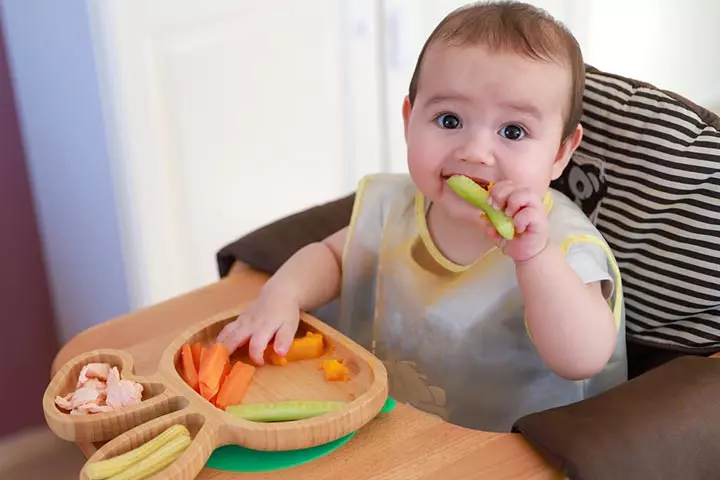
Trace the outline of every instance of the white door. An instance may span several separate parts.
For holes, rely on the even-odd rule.
[[[457,8],[472,2],[468,0],[384,0],[385,42],[385,54],[387,99],[385,111],[389,128],[389,140],[390,170],[398,172],[407,172],[401,106],[404,98],[407,94],[410,80],[419,54],[425,41],[437,24],[448,14]],[[557,19],[567,24],[571,30],[575,21],[573,9],[573,0],[532,0],[528,2],[546,10]]]
[[[152,304],[218,279],[213,255],[223,244],[275,219],[351,192],[362,174],[380,169],[378,82],[372,0],[341,2],[334,0],[212,0],[106,0],[92,2],[93,22],[109,130],[111,155],[116,176],[132,304],[135,308]]]

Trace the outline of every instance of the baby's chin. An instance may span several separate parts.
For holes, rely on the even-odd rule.
[[[486,218],[485,214],[481,211],[472,207],[469,209],[457,210],[451,213],[452,217],[457,221],[466,224],[480,227],[484,224],[483,220]]]
[[[459,198],[454,196],[449,196],[439,203],[444,214],[448,216],[452,221],[477,225],[481,225],[485,216],[483,211],[471,205]]]

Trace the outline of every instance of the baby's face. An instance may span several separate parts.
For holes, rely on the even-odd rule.
[[[477,212],[459,199],[446,185],[444,180],[453,174],[464,174],[483,184],[507,179],[522,187],[530,188],[541,196],[546,192],[551,180],[559,176],[566,163],[561,145],[565,114],[570,100],[571,78],[569,69],[556,63],[536,61],[509,53],[492,53],[481,46],[453,47],[435,45],[428,50],[423,61],[418,90],[412,110],[406,100],[403,110],[405,125],[409,171],[416,185],[427,197],[455,214],[477,216]]]

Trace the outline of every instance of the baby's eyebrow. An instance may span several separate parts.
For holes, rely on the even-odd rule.
[[[426,106],[430,106],[436,104],[448,101],[459,101],[457,102],[469,101],[468,97],[458,93],[441,94],[435,94],[429,97],[425,104]]]
[[[498,104],[501,108],[508,109],[540,121],[543,116],[541,110],[534,104],[527,102],[519,102],[509,101]],[[471,100],[466,96],[459,93],[437,93],[429,97],[425,103],[425,107],[429,107],[436,104],[450,101],[461,102],[470,102]]]
[[[532,117],[539,121],[542,119],[542,113],[540,109],[536,106],[530,103],[521,103],[507,102],[501,104],[501,107]]]

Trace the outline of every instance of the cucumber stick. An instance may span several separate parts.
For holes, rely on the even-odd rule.
[[[273,403],[260,403],[233,405],[226,407],[225,411],[234,417],[257,422],[277,422],[299,420],[313,417],[328,413],[343,407],[348,404],[346,402],[334,401],[306,401],[295,400]]]
[[[515,234],[513,219],[509,217],[502,212],[494,208],[488,203],[489,197],[489,193],[483,188],[468,177],[461,175],[454,175],[447,180],[448,186],[461,198],[467,202],[483,211],[500,235],[507,240],[511,240]]]

